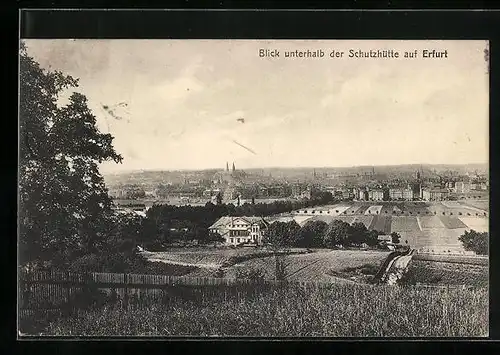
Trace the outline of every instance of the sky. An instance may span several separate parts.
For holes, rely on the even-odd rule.
[[[326,41],[186,40],[58,40],[26,40],[29,54],[46,70],[59,70],[80,80],[77,90],[87,96],[89,106],[96,115],[99,129],[114,136],[114,147],[124,158],[122,164],[107,162],[99,166],[103,173],[136,170],[170,170],[224,168],[227,161],[238,168],[289,167],[335,167],[367,165],[488,163],[489,77],[484,52],[488,41]],[[398,50],[401,58],[348,58],[350,50]],[[285,50],[324,50],[324,58],[284,58]],[[422,58],[423,49],[447,50],[447,58]],[[279,49],[280,58],[259,57],[259,49]],[[404,51],[418,52],[418,58],[402,58]],[[345,52],[342,58],[329,58],[332,50]],[[68,92],[60,98],[63,105]]]

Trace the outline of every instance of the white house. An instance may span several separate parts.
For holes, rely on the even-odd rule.
[[[266,227],[268,223],[262,217],[233,217],[225,216],[220,218],[214,224],[209,227],[209,231],[220,234],[225,240],[227,244],[236,245],[244,243],[256,244],[257,245],[262,244],[263,231]]]

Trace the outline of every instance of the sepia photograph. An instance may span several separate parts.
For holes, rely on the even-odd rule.
[[[309,40],[21,39],[19,45],[19,107],[17,332],[19,337],[139,337],[240,338],[489,337],[489,43],[485,40]]]

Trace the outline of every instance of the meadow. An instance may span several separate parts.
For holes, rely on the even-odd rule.
[[[174,302],[127,309],[123,309],[116,305],[108,305],[98,309],[82,311],[71,317],[59,317],[39,326],[32,334],[55,336],[195,336],[228,337],[234,336],[283,337],[309,336],[324,337],[480,337],[488,335],[488,292],[486,288],[435,288],[374,286],[350,284],[334,284],[319,286],[298,286],[290,284],[260,291],[258,284],[247,294],[236,293],[225,298],[209,297],[195,302],[188,297]]]
[[[332,277],[347,268],[358,268],[365,265],[370,265],[377,270],[389,254],[389,251],[353,250],[317,250],[316,252],[308,254],[296,255],[289,255],[284,258],[286,276],[289,281],[332,281]],[[266,257],[262,258],[249,260],[235,265],[227,270],[227,277],[233,277],[239,269],[258,269],[263,270],[267,279],[273,279],[275,271],[275,257]]]
[[[468,263],[445,262],[420,260],[412,260],[405,276],[403,282],[407,284],[419,284],[440,286],[457,285],[467,285],[487,287],[489,283],[489,271],[487,265],[475,265]]]
[[[213,268],[228,267],[235,264],[249,259],[266,257],[273,254],[272,250],[264,248],[239,248],[225,247],[219,248],[213,247],[203,247],[199,248],[172,248],[168,251],[162,252],[145,252],[143,254],[148,260],[170,264],[188,265],[205,268]],[[292,248],[286,252],[289,254],[301,254],[311,252],[304,248]]]

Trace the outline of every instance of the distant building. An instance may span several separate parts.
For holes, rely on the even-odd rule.
[[[413,200],[414,195],[412,189],[410,188],[390,188],[389,191],[389,196],[390,200],[395,200],[393,201],[402,200],[409,201]]]
[[[219,189],[205,189],[202,194],[203,197],[206,198],[212,198],[212,197],[217,195],[217,194],[222,191]]]
[[[225,216],[222,217],[209,227],[209,231],[220,234],[225,240],[226,244],[235,245],[246,243],[259,245],[262,244],[263,232],[268,224],[262,217],[233,217]]]
[[[462,181],[457,181],[459,182],[456,182],[454,187],[454,191],[458,193],[466,193],[470,192],[471,188],[470,184],[466,182]]]
[[[384,199],[384,193],[383,189],[372,189],[374,190],[369,190],[368,193],[369,200],[374,201],[383,201]]]
[[[450,193],[447,189],[433,188],[426,188],[422,190],[422,199],[426,201],[441,201],[446,199],[449,197]]]

